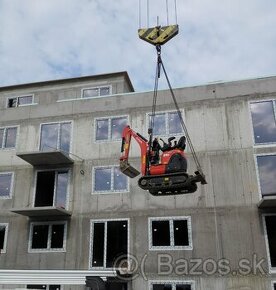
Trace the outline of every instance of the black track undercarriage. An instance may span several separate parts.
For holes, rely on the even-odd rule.
[[[144,190],[148,190],[151,195],[158,196],[163,196],[176,195],[192,193],[197,190],[197,182],[203,183],[202,176],[197,172],[193,175],[189,175],[185,172],[179,172],[175,173],[160,175],[146,175],[140,178],[138,182],[139,187]]]

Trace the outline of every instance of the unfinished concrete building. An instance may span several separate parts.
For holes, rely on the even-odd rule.
[[[121,130],[127,124],[146,137],[152,105],[152,92],[135,92],[126,72],[0,87],[0,289],[86,289],[92,277],[102,277],[107,289],[120,290],[164,290],[223,290],[276,289],[276,126],[275,121],[276,77],[220,83],[174,89],[177,99],[208,183],[199,187],[195,193],[177,196],[155,197],[137,187],[137,178],[129,179],[118,170],[121,142]],[[173,135],[178,138],[183,134],[168,90],[163,90],[158,93],[156,135],[166,138]],[[114,259],[127,255],[132,268],[132,275],[119,279],[114,268]],[[133,144],[130,161],[139,169],[140,152],[138,146]],[[187,155],[191,174],[196,169],[188,148]]]

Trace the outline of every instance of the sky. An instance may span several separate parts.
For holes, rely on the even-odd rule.
[[[157,16],[160,25],[179,24],[179,34],[162,47],[162,59],[173,87],[180,87],[198,85],[220,81],[227,81],[276,75],[276,0],[110,0],[0,0],[0,87],[4,86],[116,72],[127,71],[136,91],[148,91],[153,89],[156,63],[155,47],[139,39],[137,29],[157,26]],[[167,88],[162,76],[160,82],[160,88]]]

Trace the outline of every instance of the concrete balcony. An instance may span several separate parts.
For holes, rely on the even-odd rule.
[[[56,216],[65,217],[69,217],[71,216],[71,212],[63,208],[52,206],[45,206],[43,207],[36,207],[16,208],[12,208],[10,211],[14,213],[29,217],[45,217],[53,216],[58,217]]]
[[[63,164],[61,165],[72,165],[75,161],[69,157],[70,156],[58,150],[56,151],[46,151],[26,152],[21,152],[16,154],[18,157],[25,161],[33,166],[51,166]]]

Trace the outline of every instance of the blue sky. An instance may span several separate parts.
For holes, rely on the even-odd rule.
[[[156,56],[154,47],[138,38],[137,30],[139,26],[139,0],[23,0],[0,0],[0,86],[65,78],[122,71],[128,71],[136,91],[153,90]],[[276,75],[276,57],[275,53],[276,41],[276,0],[177,0],[177,18],[180,30],[179,34],[163,47],[163,60],[173,87],[189,86],[219,81],[226,81]],[[149,26],[155,26],[157,15],[162,26],[167,24],[165,0],[149,0]],[[147,0],[141,0],[141,26],[147,26]],[[168,0],[169,14],[169,22],[175,24],[174,0]],[[161,81],[161,87],[166,86]]]

